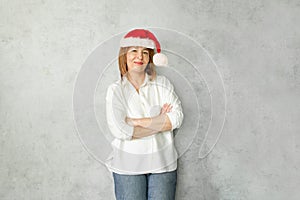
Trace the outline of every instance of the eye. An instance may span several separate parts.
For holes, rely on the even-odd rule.
[[[137,52],[137,49],[135,48],[131,48],[127,51],[130,52]]]
[[[143,51],[143,54],[148,55],[150,53],[147,51]]]

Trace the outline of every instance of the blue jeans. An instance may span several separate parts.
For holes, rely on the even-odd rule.
[[[177,177],[177,170],[171,172],[157,173],[153,173],[137,175],[124,175],[113,173],[115,191],[115,195],[117,200],[174,200],[175,196]]]

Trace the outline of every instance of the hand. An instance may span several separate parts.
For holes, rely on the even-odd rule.
[[[173,106],[170,105],[172,104],[169,104],[165,103],[161,109],[160,114],[160,115],[171,112]]]

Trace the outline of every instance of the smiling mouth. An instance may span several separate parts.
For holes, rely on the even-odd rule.
[[[143,65],[143,62],[133,62],[138,65]]]

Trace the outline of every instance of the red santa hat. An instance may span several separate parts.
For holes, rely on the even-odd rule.
[[[156,48],[157,53],[154,54],[153,59],[153,63],[158,66],[166,66],[168,65],[168,61],[167,56],[161,53],[160,54],[161,50],[160,44],[154,34],[147,30],[143,29],[134,29],[128,33],[121,39],[120,44],[121,47],[138,46],[154,49]]]

